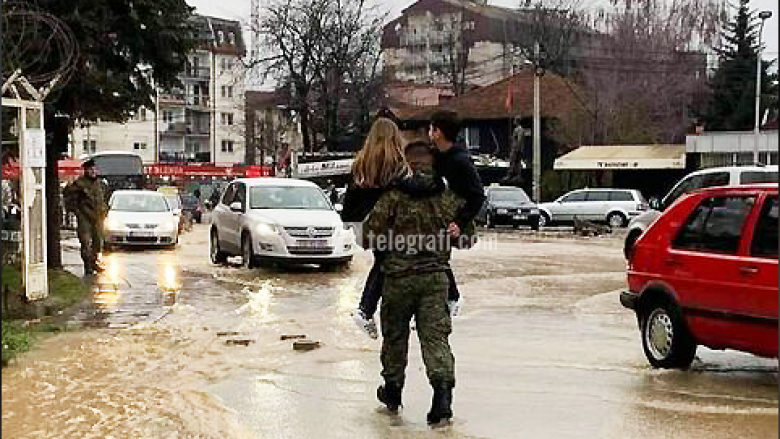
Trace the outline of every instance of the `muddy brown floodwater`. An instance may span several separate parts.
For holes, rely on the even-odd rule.
[[[380,380],[379,343],[358,332],[350,317],[371,262],[370,254],[360,254],[349,270],[328,273],[315,268],[246,270],[238,267],[214,267],[208,263],[207,226],[201,225],[185,236],[176,251],[141,250],[115,253],[111,260],[123,278],[117,294],[136,298],[152,318],[142,319],[123,329],[94,329],[55,336],[2,372],[2,436],[17,438],[513,438],[770,438],[778,436],[778,361],[735,352],[700,349],[692,371],[652,370],[644,359],[634,315],[620,306],[617,293],[626,284],[620,237],[576,239],[504,231],[490,247],[455,253],[453,266],[465,300],[462,315],[454,320],[453,344],[457,378],[452,425],[432,430],[424,423],[430,397],[416,340],[411,343],[404,407],[399,417],[384,413],[374,395]],[[180,288],[172,307],[141,300],[173,275]],[[280,340],[283,335],[305,335],[321,344],[313,351],[293,351],[292,340]],[[67,263],[78,264],[78,252],[72,248],[64,255]],[[161,266],[174,266],[174,272],[161,272]]]

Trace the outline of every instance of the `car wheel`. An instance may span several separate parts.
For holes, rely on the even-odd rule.
[[[641,330],[643,349],[651,365],[657,368],[672,368],[685,369],[689,368],[695,356],[697,346],[686,326],[679,308],[675,304],[668,301],[655,301],[646,306],[644,312],[645,316],[642,320]]]
[[[252,246],[251,234],[245,232],[242,237],[242,253],[243,265],[248,268],[252,269],[257,267],[257,263],[255,255]]]
[[[227,254],[223,252],[220,248],[218,235],[216,230],[212,230],[210,238],[210,258],[212,263],[217,264],[225,264],[227,261]]]
[[[541,223],[541,216],[537,216],[539,217],[532,217],[530,221],[530,226],[532,230],[537,231],[540,229]]]
[[[545,227],[549,226],[552,222],[551,223],[551,218],[545,213],[541,213],[538,220],[538,227]]]
[[[608,215],[607,220],[609,226],[613,228],[624,227],[628,224],[628,220],[622,213],[615,212]]]
[[[486,217],[485,224],[487,228],[494,228],[495,226],[493,218],[491,214],[487,214]]]

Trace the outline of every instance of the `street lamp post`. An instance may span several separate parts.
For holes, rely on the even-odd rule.
[[[761,21],[759,30],[757,56],[756,88],[755,101],[755,114],[754,137],[754,145],[753,160],[754,164],[759,164],[759,148],[760,126],[760,98],[761,94],[762,54],[762,34],[765,21],[772,16],[772,11],[763,11],[758,14]]]

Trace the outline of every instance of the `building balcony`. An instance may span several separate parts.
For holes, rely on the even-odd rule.
[[[202,127],[204,126],[187,126],[186,129],[186,134],[189,136],[210,136],[210,127],[208,126]]]
[[[179,106],[184,104],[184,93],[161,93],[159,96],[159,101],[160,105],[175,105]]]
[[[186,97],[186,105],[190,107],[200,107],[204,109],[208,109],[210,100],[209,96],[199,95],[191,95]]]
[[[185,123],[181,122],[176,122],[172,123],[169,123],[165,129],[161,131],[161,135],[168,136],[181,136],[185,134],[185,127],[186,129]]]
[[[182,77],[186,80],[203,80],[207,81],[210,80],[210,69],[207,67],[200,67],[198,68],[190,67],[184,70]]]

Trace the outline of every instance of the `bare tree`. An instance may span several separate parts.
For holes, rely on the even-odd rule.
[[[366,67],[365,58],[371,60],[376,53],[376,47],[386,15],[380,13],[365,0],[275,0],[265,6],[263,14],[251,25],[261,39],[268,53],[250,62],[250,66],[262,66],[265,77],[272,76],[283,83],[289,91],[292,107],[299,115],[303,137],[304,151],[313,151],[316,147],[316,133],[320,131],[328,144],[335,143],[342,133],[342,106],[347,89],[355,87],[348,81],[356,76],[354,70],[360,71]]]
[[[591,111],[594,116],[592,141],[600,143],[632,143],[653,142],[674,143],[682,141],[691,120],[692,109],[703,101],[706,94],[707,60],[704,50],[717,44],[718,31],[724,18],[721,2],[716,0],[614,0],[610,12],[601,11],[588,18],[593,26],[605,34],[592,56],[580,66],[580,78],[588,92]]]
[[[450,85],[455,96],[465,94],[467,87],[467,72],[470,66],[469,54],[473,44],[470,33],[473,22],[468,20],[464,4],[458,12],[445,13],[435,17],[433,21],[433,25],[435,30],[432,34],[433,41],[430,56],[439,57],[438,64],[442,67],[436,72],[443,76]]]
[[[318,52],[322,46],[323,24],[327,16],[332,0],[272,0],[265,6],[263,15],[250,25],[262,41],[262,46],[269,52],[265,54],[255,54],[256,58],[250,61],[248,67],[262,67],[264,79],[270,76],[289,83],[291,104],[300,116],[304,152],[312,150],[313,144],[310,124],[311,112],[311,93],[318,75]]]
[[[529,61],[547,68],[557,73],[565,75],[569,73],[574,62],[573,57],[581,51],[580,45],[587,36],[592,35],[593,31],[586,26],[585,15],[581,0],[538,0],[532,5],[530,1],[524,0],[520,8],[523,24],[522,32],[513,35],[511,39],[515,46],[513,64]],[[538,56],[535,52],[535,47],[538,42],[541,50]]]
[[[357,104],[354,100],[349,99],[350,95],[362,95],[366,99],[372,99],[360,87],[366,75],[375,76],[378,63],[378,51],[383,25],[388,14],[379,12],[376,7],[369,6],[365,0],[332,0],[327,10],[326,19],[323,23],[323,31],[320,50],[317,51],[316,90],[318,97],[318,109],[321,116],[321,129],[327,147],[334,147],[345,133],[345,127],[354,123],[349,114],[354,111],[343,111]]]

